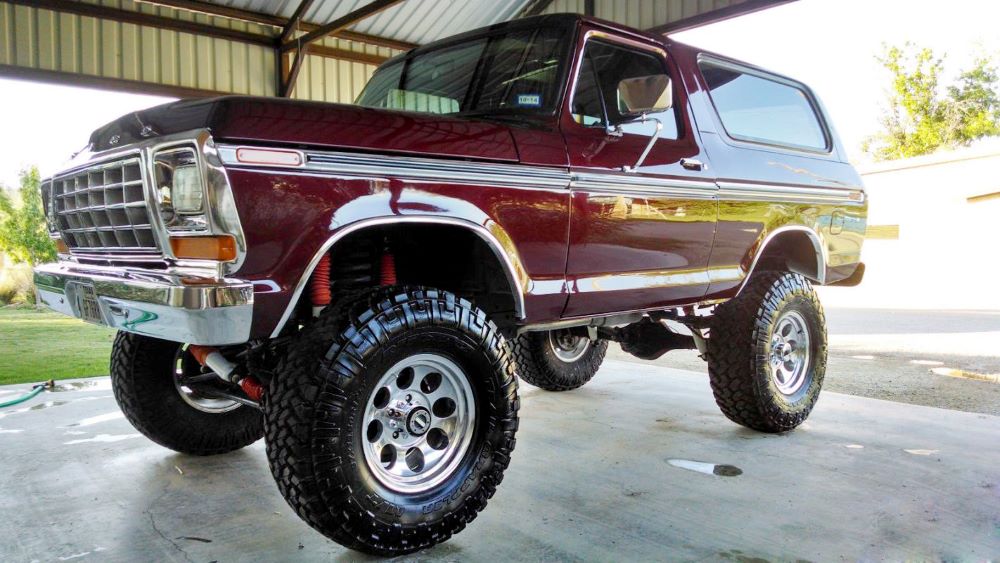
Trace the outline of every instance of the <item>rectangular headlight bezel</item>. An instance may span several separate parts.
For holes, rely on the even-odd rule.
[[[154,194],[159,214],[165,228],[170,232],[207,232],[210,228],[208,214],[208,204],[205,186],[204,169],[200,161],[199,151],[192,145],[183,145],[159,150],[152,155]],[[177,173],[184,170],[183,177]],[[178,180],[184,183],[178,185]],[[182,194],[181,189],[187,190]]]

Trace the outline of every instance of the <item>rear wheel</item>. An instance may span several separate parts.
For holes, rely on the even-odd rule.
[[[585,384],[595,375],[604,359],[608,345],[607,341],[601,340],[593,341],[588,337],[566,329],[545,332],[531,332],[518,337],[514,343],[513,349],[517,364],[519,377],[530,384],[549,391],[563,391],[575,389]]]
[[[120,331],[116,336],[112,350],[111,376],[114,395],[121,409],[131,424],[143,434],[158,444],[179,452],[196,455],[208,455],[224,453],[245,447],[263,437],[263,418],[260,410],[228,400],[203,396],[180,383],[181,377],[199,374],[202,369],[183,344]]]
[[[385,288],[327,309],[289,352],[272,381],[265,399],[266,437],[269,463],[281,493],[293,509],[311,526],[343,546],[379,555],[401,555],[445,541],[479,514],[501,481],[514,445],[518,404],[514,367],[502,335],[481,310],[449,293],[430,289]]]
[[[763,272],[752,278],[739,296],[719,307],[712,323],[707,353],[710,380],[717,404],[727,417],[741,425],[764,432],[780,432],[793,429],[807,419],[818,398],[825,373],[827,353],[825,319],[822,307],[810,283],[802,275],[782,272]]]

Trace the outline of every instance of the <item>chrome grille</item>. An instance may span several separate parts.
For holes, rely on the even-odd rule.
[[[145,195],[141,160],[137,156],[98,165],[54,177],[43,193],[51,203],[51,216],[54,226],[70,249],[75,252],[105,254],[158,254],[159,250],[153,231]]]

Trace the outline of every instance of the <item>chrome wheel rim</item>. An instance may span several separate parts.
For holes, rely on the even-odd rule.
[[[231,411],[241,406],[238,402],[227,399],[219,399],[204,396],[186,386],[181,384],[181,379],[186,375],[192,375],[185,373],[185,361],[197,363],[186,352],[187,346],[178,349],[173,361],[173,379],[175,387],[184,402],[197,410],[212,414],[218,414]]]
[[[797,393],[806,381],[811,360],[809,328],[804,317],[796,311],[787,311],[778,318],[771,336],[768,349],[768,367],[771,378],[779,392],[787,396]]]
[[[565,363],[572,363],[578,360],[584,356],[591,346],[591,342],[589,338],[573,334],[570,330],[566,329],[548,331],[548,343],[556,358]]]
[[[387,370],[368,397],[364,414],[361,440],[366,464],[378,481],[389,489],[403,493],[419,493],[432,489],[448,479],[461,462],[471,443],[476,420],[474,395],[467,375],[457,364],[445,357],[435,354],[418,354],[400,361]]]

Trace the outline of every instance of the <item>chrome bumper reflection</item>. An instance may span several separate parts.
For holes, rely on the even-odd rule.
[[[237,344],[249,340],[253,303],[252,283],[239,280],[219,280],[138,269],[107,268],[62,262],[35,267],[34,274],[38,303],[63,314],[118,329],[178,342],[207,345]]]

